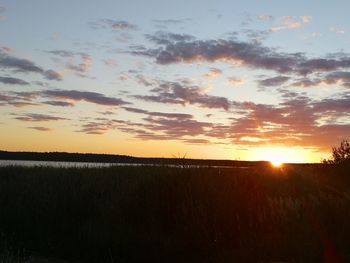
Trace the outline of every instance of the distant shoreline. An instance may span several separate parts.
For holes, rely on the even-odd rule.
[[[85,153],[52,152],[22,152],[0,151],[0,160],[17,160],[40,161],[72,162],[102,163],[122,163],[131,164],[135,163],[142,164],[163,164],[186,165],[221,166],[230,166],[234,167],[247,166],[245,167],[254,166],[265,166],[271,164],[267,161],[252,161],[230,160],[202,159],[180,158],[169,158],[147,157],[136,157],[124,155],[105,154]],[[297,165],[313,165],[310,163],[298,163]]]

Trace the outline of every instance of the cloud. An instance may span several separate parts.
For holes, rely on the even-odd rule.
[[[10,47],[9,47],[4,46],[0,47],[0,52],[2,52],[6,54],[7,54],[11,53],[15,51],[15,49]]]
[[[224,97],[214,96],[206,94],[204,89],[197,86],[192,86],[185,83],[175,82],[163,82],[157,87],[152,89],[151,92],[155,95],[134,95],[135,98],[147,101],[170,104],[179,104],[183,105],[190,104],[195,104],[205,108],[220,108],[228,110],[230,106],[230,101]]]
[[[150,79],[141,74],[137,74],[135,77],[137,82],[147,87],[155,85],[157,82],[156,80]]]
[[[233,86],[242,85],[245,83],[244,79],[235,77],[231,77],[227,78],[227,83]]]
[[[106,66],[115,67],[117,66],[117,64],[116,60],[112,59],[104,59],[102,60],[103,62]]]
[[[304,24],[305,23],[309,23],[311,21],[312,17],[310,16],[300,16],[300,17]]]
[[[245,29],[243,31],[250,40],[254,42],[260,42],[266,39],[271,33],[271,31],[269,30],[259,30]]]
[[[45,70],[29,60],[15,57],[4,52],[0,51],[0,68],[7,69],[11,69],[15,71],[15,72],[28,73],[38,73],[45,77],[46,79],[55,80],[59,80],[63,79],[61,77],[57,77],[59,74],[52,70]]]
[[[224,62],[233,63],[252,68],[270,70],[280,73],[299,75],[307,75],[312,73],[327,72],[341,69],[350,68],[350,59],[349,55],[329,54],[328,58],[314,58],[310,59],[301,53],[288,53],[278,52],[277,49],[266,47],[257,42],[249,42],[239,41],[235,39],[227,40],[222,39],[214,40],[205,40],[179,41],[169,43],[166,37],[163,44],[159,44],[157,48],[149,49],[140,49],[132,50],[131,53],[135,55],[140,55],[154,58],[157,63],[163,65],[179,63],[210,62],[222,61]],[[160,39],[157,43],[161,43]]]
[[[50,50],[52,51],[47,51],[45,52],[51,54],[62,57],[71,58],[75,56],[76,55],[84,55],[85,53],[69,51],[70,50]]]
[[[37,106],[41,104],[33,101],[37,96],[37,92],[8,92],[6,93],[0,94],[0,102],[2,102],[2,106],[7,105],[18,107]]]
[[[210,68],[210,71],[207,73],[203,74],[204,77],[210,78],[214,78],[222,74],[223,72],[223,71],[217,68]]]
[[[54,130],[51,128],[39,126],[34,126],[32,127],[28,127],[26,128],[31,129],[39,131],[44,131],[49,132]]]
[[[14,118],[21,121],[32,122],[46,122],[51,121],[68,120],[65,118],[49,115],[43,114],[30,113],[19,116]]]
[[[290,16],[284,16],[279,18],[278,18],[275,25],[270,28],[270,31],[275,32],[276,32],[287,29],[296,29],[300,28],[303,24],[308,24],[311,20],[311,16],[300,16],[299,18]]]
[[[336,26],[333,26],[329,28],[330,31],[338,34],[345,34],[346,32],[345,28],[340,27]]]
[[[104,95],[100,93],[84,91],[72,90],[62,90],[56,89],[58,90],[46,90],[42,92],[42,94],[48,97],[54,98],[57,99],[61,99],[75,101],[84,101],[100,105],[111,106],[120,106],[125,105],[130,103],[118,98],[110,97]]]
[[[74,105],[74,104],[70,102],[62,101],[58,101],[54,100],[56,101],[46,101],[42,103],[44,104],[54,106],[69,107],[75,106]]]
[[[68,50],[52,50],[50,51],[45,51],[48,53],[62,58],[66,60],[66,64],[65,66],[70,70],[77,72],[79,75],[84,77],[86,75],[82,75],[82,74],[87,72],[90,68],[92,64],[92,59],[90,55],[86,53],[82,52],[76,52]],[[58,78],[59,78],[63,77],[59,74],[54,72],[50,72],[50,76]],[[80,62],[77,62],[76,56],[80,59]]]
[[[347,88],[350,88],[350,72],[340,71],[335,71],[328,74],[313,79],[305,78],[299,79],[292,83],[291,86],[304,87],[308,88],[311,87],[315,87],[321,85],[330,85],[335,84],[343,86]]]
[[[181,24],[192,20],[190,19],[156,19],[152,20],[152,21],[157,24],[170,25],[174,25]]]
[[[148,117],[143,119],[149,123],[148,128],[155,131],[162,132],[166,135],[176,138],[188,135],[192,136],[201,135],[205,133],[205,129],[212,126],[212,124],[208,122],[202,122],[192,119],[161,118],[163,117],[158,118]]]
[[[28,85],[29,83],[23,80],[17,78],[7,77],[1,77],[0,75],[0,82],[5,84],[16,85]]]
[[[82,73],[84,73],[90,68],[92,64],[92,60],[90,56],[88,55],[82,55],[81,59],[81,63],[80,63],[77,65],[70,63],[68,64],[68,68],[75,71]]]
[[[256,19],[261,20],[272,20],[275,18],[271,15],[260,15],[256,17],[258,18]]]
[[[290,79],[289,77],[283,76],[276,76],[278,77],[274,77],[261,80],[258,81],[259,86],[264,87],[278,86],[282,85]]]
[[[350,128],[348,123],[341,123],[341,118],[350,119],[350,96],[347,94],[341,94],[337,97],[318,100],[313,100],[297,93],[281,90],[285,96],[285,101],[277,105],[256,104],[251,102],[247,103],[235,103],[235,106],[243,112],[244,116],[232,119],[232,123],[228,126],[215,126],[208,135],[223,139],[230,138],[234,143],[250,145],[263,145],[267,143],[273,145],[317,147],[322,150],[327,149],[340,138],[345,136]]]
[[[82,125],[81,129],[76,131],[77,132],[79,132],[87,134],[100,135],[104,134],[108,131],[114,129],[115,129],[116,125],[113,121],[105,121],[103,122],[89,122]]]
[[[183,119],[189,119],[193,118],[193,115],[189,114],[179,113],[172,113],[154,112],[145,110],[137,108],[129,107],[123,107],[124,110],[135,113],[145,114],[150,116],[151,117],[164,117],[172,119],[172,118]]]
[[[100,19],[100,20],[93,22],[89,23],[91,28],[96,29],[104,29],[123,30],[137,30],[138,28],[137,26],[126,21],[122,20],[104,19]]]
[[[196,38],[192,36],[187,34],[177,34],[161,31],[159,31],[152,35],[148,34],[144,35],[147,39],[159,45],[165,45],[173,43],[187,41],[191,41],[195,39]]]
[[[52,70],[48,70],[44,72],[44,77],[45,75],[46,79],[50,80],[54,80],[61,81],[63,79],[63,75],[60,73]]]

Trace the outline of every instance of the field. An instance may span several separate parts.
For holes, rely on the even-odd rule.
[[[92,168],[0,167],[0,258],[0,262],[35,262],[34,257],[61,259],[72,262],[350,262],[350,178],[348,169],[328,165],[300,166],[285,165],[281,168],[263,167],[253,167],[246,169],[212,168],[130,167]]]

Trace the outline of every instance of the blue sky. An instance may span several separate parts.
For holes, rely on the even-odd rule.
[[[284,161],[317,161],[328,154],[330,148],[346,137],[350,130],[350,69],[349,33],[347,13],[350,5],[347,1],[125,1],[48,1],[40,0],[22,1],[0,1],[0,92],[1,134],[0,149],[11,150],[104,152],[144,156],[171,156],[178,153],[186,153],[192,158],[262,159],[277,153],[284,156]]]

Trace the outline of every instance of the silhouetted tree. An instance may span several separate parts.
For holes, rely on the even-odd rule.
[[[347,140],[343,140],[340,144],[340,146],[338,147],[333,147],[332,150],[332,157],[327,160],[322,161],[325,163],[336,164],[340,164],[349,163],[350,165],[350,142]]]

